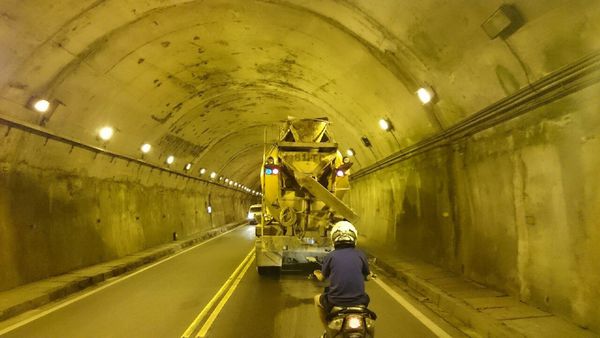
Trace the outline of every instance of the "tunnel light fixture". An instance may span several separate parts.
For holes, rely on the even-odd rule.
[[[394,128],[393,127],[390,120],[386,118],[383,118],[379,120],[379,125],[382,130],[386,131],[390,131]]]
[[[191,169],[192,165],[191,163],[187,163],[184,167],[185,172],[186,171],[189,171]]]
[[[422,86],[424,87],[419,88],[416,93],[419,99],[424,105],[430,103],[434,99],[435,95],[435,94],[432,88],[427,86]]]
[[[212,208],[209,204],[209,206],[207,206],[207,210],[208,214],[211,214],[212,212]]]
[[[225,184],[229,183],[229,179],[227,178],[226,177],[224,182],[227,183]]]
[[[372,147],[372,145],[370,141],[367,136],[363,136],[362,135],[361,140],[364,146],[368,148]]]
[[[146,154],[150,152],[152,147],[150,144],[147,143],[143,144],[140,148],[140,149],[142,153]]]
[[[507,4],[503,4],[489,17],[485,20],[481,26],[490,39],[494,39],[499,36],[502,39],[506,39],[520,28],[525,23],[523,17],[514,5]]]
[[[176,158],[172,155],[169,155],[166,159],[166,164],[170,165],[174,163],[175,159]]]
[[[210,177],[211,179],[215,179],[217,177],[217,173],[215,172],[211,172]]]
[[[201,168],[199,172],[201,174],[199,175],[204,175],[205,174],[207,170],[205,168]]]
[[[347,148],[346,154],[348,157],[352,157],[356,154],[355,153],[354,149],[350,148],[348,150]]]
[[[41,113],[45,113],[49,111],[51,105],[49,101],[45,99],[35,99],[32,106],[36,111]]]
[[[109,126],[104,126],[106,127],[102,127],[99,131],[99,136],[103,141],[107,141],[111,139],[114,134],[114,130],[113,128]]]
[[[234,181],[230,180],[229,183],[229,185],[233,185],[234,183]]]

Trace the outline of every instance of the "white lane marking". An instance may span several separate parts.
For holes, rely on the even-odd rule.
[[[118,279],[82,295],[78,296],[74,298],[42,312],[29,318],[0,330],[0,336],[16,329],[38,319],[67,306],[80,300],[88,297],[113,285],[123,281],[147,270],[196,248],[213,240],[221,237],[235,230],[240,229],[237,227],[218,235],[198,244],[184,250],[180,252],[141,269]]]
[[[432,321],[419,310],[415,307],[402,296],[395,291],[389,286],[378,278],[372,280],[391,296],[395,300],[408,311],[417,319],[422,323],[438,337],[447,338],[453,337]]]

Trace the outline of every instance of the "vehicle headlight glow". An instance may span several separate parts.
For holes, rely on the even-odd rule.
[[[276,175],[279,173],[279,169],[277,168],[273,168],[272,172],[275,176]]]

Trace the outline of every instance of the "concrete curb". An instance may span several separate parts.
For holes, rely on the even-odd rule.
[[[391,262],[386,262],[384,258],[371,254],[368,249],[364,251],[371,258],[376,258],[375,266],[381,269],[391,276],[396,278],[412,290],[423,296],[436,307],[461,322],[468,327],[471,328],[483,337],[527,337],[525,335],[478,311],[462,300],[452,296],[423,279],[412,273],[395,268]]]
[[[8,290],[0,292],[0,322],[39,307],[105,281],[110,278],[118,276],[186,249],[246,223],[245,221],[226,224],[218,228],[212,229],[194,237],[166,244],[122,257],[116,260],[102,263],[92,266],[21,286]]]

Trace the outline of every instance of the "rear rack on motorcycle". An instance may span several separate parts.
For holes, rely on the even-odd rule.
[[[329,321],[339,315],[342,315],[354,313],[363,313],[367,315],[374,320],[377,319],[376,313],[372,311],[362,304],[358,306],[349,306],[345,307],[341,306],[334,306],[330,312],[327,316],[327,320]]]

